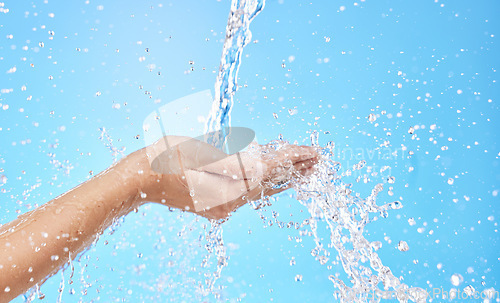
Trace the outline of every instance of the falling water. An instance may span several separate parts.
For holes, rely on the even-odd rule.
[[[251,41],[250,23],[264,7],[265,0],[232,0],[230,12],[226,29],[226,35],[218,74],[215,85],[215,96],[205,129],[206,133],[225,129],[230,126],[230,115],[233,102],[233,97],[238,88],[237,83],[237,78],[240,65],[243,48]],[[202,266],[206,266],[209,261],[211,255],[215,253],[217,270],[206,281],[205,286],[202,290],[202,294],[215,293],[214,285],[219,278],[223,269],[227,264],[227,258],[222,236],[223,230],[220,221],[211,220],[211,226],[206,235],[207,242],[206,247],[208,254],[203,261]],[[217,132],[215,136],[208,141],[216,147],[221,148],[225,140],[225,132]]]
[[[241,60],[243,49],[251,40],[251,33],[249,29],[250,24],[257,14],[264,8],[265,0],[233,0],[231,4],[231,8],[226,29],[226,35],[218,74],[215,85],[215,98],[213,102],[212,109],[207,122],[206,128],[206,132],[210,132],[220,130],[226,126],[230,126],[230,114],[233,103],[233,97],[238,88],[237,83],[237,78]]]

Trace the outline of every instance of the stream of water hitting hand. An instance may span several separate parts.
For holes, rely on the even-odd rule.
[[[226,28],[226,36],[223,48],[219,70],[215,85],[215,97],[205,127],[205,133],[211,133],[216,132],[214,136],[208,138],[208,142],[222,151],[227,133],[224,131],[229,128],[231,123],[230,116],[233,103],[233,97],[238,88],[237,80],[243,49],[251,40],[251,34],[249,27],[252,21],[264,7],[266,0],[232,0],[231,7]],[[221,222],[215,220],[211,220],[211,226],[206,236],[207,242],[206,247],[209,254],[202,264],[207,264],[210,254],[215,252],[217,268],[213,274],[206,282],[206,288],[202,288],[202,294],[215,293],[217,298],[219,294],[214,290],[215,283],[221,275],[222,270],[227,264],[226,250],[223,242],[222,235],[223,232]]]
[[[323,265],[328,261],[330,253],[322,244],[317,233],[318,223],[324,220],[331,230],[331,240],[328,246],[334,248],[345,272],[352,283],[351,287],[335,276],[330,274],[330,278],[337,290],[334,295],[342,302],[379,302],[386,291],[390,289],[391,297],[401,302],[426,302],[427,295],[423,289],[408,286],[393,275],[389,267],[383,265],[376,252],[379,241],[370,242],[363,237],[364,227],[371,221],[369,213],[380,213],[385,217],[388,209],[397,209],[403,207],[399,201],[380,206],[376,204],[376,196],[383,188],[382,184],[376,185],[370,196],[364,199],[353,196],[349,187],[343,183],[338,172],[340,165],[333,161],[333,152],[322,154],[322,159],[318,165],[316,173],[305,182],[295,182],[294,187],[298,194],[297,199],[306,206],[311,215],[310,224],[316,243],[317,258]],[[213,146],[222,149],[227,134],[223,131],[231,126],[230,116],[233,103],[233,97],[238,88],[237,79],[243,49],[251,40],[250,23],[263,8],[266,0],[233,0],[226,29],[226,37],[215,87],[215,98],[205,128],[205,133],[221,131],[211,138]],[[217,269],[206,282],[206,287],[201,288],[203,295],[213,293],[220,298],[219,292],[215,290],[215,283],[220,278],[222,269],[227,265],[226,249],[223,242],[221,222],[212,220],[210,229],[206,235],[208,255],[202,263],[204,268],[213,252],[216,257]],[[317,133],[312,133],[312,144],[319,147]],[[280,148],[283,142],[276,142],[276,148]],[[383,289],[379,289],[379,282],[383,283]],[[318,256],[322,252],[326,256]]]

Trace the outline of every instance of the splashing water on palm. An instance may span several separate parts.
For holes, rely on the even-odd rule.
[[[363,199],[353,193],[349,185],[344,183],[339,172],[341,168],[340,163],[334,161],[333,145],[323,148],[320,161],[316,167],[316,172],[304,180],[292,180],[292,185],[296,192],[298,201],[306,207],[311,216],[308,221],[317,247],[313,250],[316,258],[321,264],[326,264],[331,254],[328,248],[334,248],[345,272],[353,286],[348,286],[345,282],[334,275],[329,276],[336,289],[334,296],[342,302],[378,302],[383,298],[391,298],[403,302],[426,302],[427,294],[424,289],[408,286],[395,277],[389,267],[383,265],[376,251],[382,246],[379,241],[370,242],[363,235],[365,226],[373,220],[369,215],[378,213],[383,217],[387,217],[387,211],[391,209],[399,209],[403,206],[398,200],[381,206],[376,204],[377,195],[384,189],[382,184],[375,185],[370,195]],[[206,127],[206,132],[218,131],[230,126],[230,116],[234,95],[237,89],[237,77],[243,49],[251,40],[250,23],[264,7],[265,0],[233,0],[226,30],[226,37],[218,75],[215,86],[215,97]],[[211,254],[215,253],[217,269],[206,283],[207,287],[202,290],[204,294],[216,292],[214,286],[227,262],[226,252],[223,241],[221,222],[211,220],[211,227],[206,236],[208,256],[202,261],[206,264]],[[319,224],[327,224],[330,231],[330,243],[325,247],[317,233]],[[225,139],[223,131],[218,133],[222,136],[212,138],[214,146],[221,147]],[[312,145],[319,148],[317,132],[311,136]],[[288,143],[281,141],[274,141],[274,148],[279,149]],[[362,160],[354,169],[362,169],[365,164]],[[382,284],[382,289],[377,285]]]

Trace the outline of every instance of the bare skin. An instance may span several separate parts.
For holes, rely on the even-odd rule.
[[[34,210],[20,216],[15,220],[0,227],[0,302],[7,302],[24,293],[36,284],[40,284],[63,267],[69,260],[74,258],[94,241],[112,222],[148,202],[156,203],[192,212],[210,219],[220,219],[228,217],[233,211],[248,202],[283,191],[287,188],[272,189],[268,184],[285,181],[295,175],[306,175],[311,173],[317,161],[316,151],[310,147],[289,145],[278,151],[268,151],[264,157],[256,158],[248,153],[241,153],[229,156],[222,155],[211,147],[203,143],[191,148],[192,145],[179,145],[190,138],[169,136],[168,141],[182,147],[175,148],[181,169],[177,171],[163,172],[153,160],[165,154],[165,148],[160,141],[127,156],[100,174]],[[220,197],[221,188],[225,189],[223,203],[214,198]],[[205,161],[207,156],[219,157],[217,162]],[[194,196],[192,184],[199,184]]]

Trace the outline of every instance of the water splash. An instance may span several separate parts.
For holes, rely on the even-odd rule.
[[[311,216],[308,222],[316,243],[313,255],[323,264],[327,263],[330,253],[323,245],[317,233],[319,223],[324,222],[329,226],[331,233],[329,247],[335,248],[343,267],[351,282],[351,287],[333,275],[329,277],[336,288],[335,296],[342,302],[377,302],[384,298],[394,298],[401,302],[426,302],[427,294],[423,289],[409,287],[394,276],[389,268],[383,265],[376,251],[381,245],[379,241],[369,242],[363,235],[364,227],[371,221],[370,214],[379,213],[381,217],[387,217],[388,209],[401,209],[402,205],[398,200],[381,206],[376,205],[376,198],[383,188],[383,184],[377,184],[365,200],[353,194],[350,185],[344,183],[338,173],[341,167],[339,163],[334,161],[332,150],[325,149],[315,174],[309,177],[307,182],[291,182],[297,193],[297,199],[306,206]],[[264,7],[264,0],[233,0],[226,30],[226,38],[215,88],[215,97],[205,129],[206,133],[220,130],[230,126],[230,116],[234,95],[237,90],[237,77],[243,48],[252,39],[249,27],[251,21]],[[211,227],[206,236],[206,248],[209,254],[203,261],[202,266],[207,263],[211,253],[215,253],[217,260],[217,269],[206,281],[206,291],[214,293],[214,285],[227,263],[226,251],[223,243],[221,222],[211,221]],[[226,134],[219,132],[220,136],[213,137],[211,143],[217,147],[222,147]],[[313,146],[318,146],[318,132],[313,132],[311,139]],[[279,150],[286,142],[280,141],[275,143],[275,148]],[[353,169],[361,169],[365,163],[361,163]],[[373,122],[377,118],[370,116],[369,120]],[[378,288],[379,283],[383,284],[383,289]]]
[[[231,8],[226,29],[226,36],[223,49],[219,71],[215,85],[215,97],[213,103],[211,112],[209,115],[205,129],[206,133],[220,130],[230,126],[230,114],[233,103],[233,97],[238,88],[237,79],[243,49],[251,40],[251,33],[249,29],[250,24],[257,14],[264,8],[265,0],[233,0],[231,4]],[[221,146],[225,138],[214,138],[214,146]]]
[[[316,247],[313,254],[320,263],[325,265],[330,252],[324,246],[317,233],[319,224],[326,223],[331,231],[328,248],[333,247],[336,251],[343,268],[352,283],[349,287],[344,281],[333,275],[329,277],[336,288],[334,296],[342,302],[378,302],[383,298],[389,298],[396,299],[400,302],[426,302],[427,294],[424,289],[407,286],[394,276],[389,267],[384,266],[376,251],[381,247],[381,243],[377,241],[371,242],[364,237],[363,232],[366,225],[374,219],[376,213],[385,218],[389,209],[400,209],[403,205],[398,201],[387,203],[381,206],[376,204],[377,195],[383,190],[383,184],[376,184],[370,195],[364,199],[353,193],[350,185],[342,181],[342,174],[338,174],[341,168],[341,164],[333,160],[333,147],[324,149],[314,174],[301,182],[294,182],[294,187],[297,193],[297,198],[308,210],[311,216],[309,224],[315,240]],[[313,145],[317,145],[317,136],[313,134],[311,138]],[[353,169],[361,169],[363,165],[358,166]],[[382,290],[379,286],[380,282],[383,286]]]
[[[215,287],[215,284],[220,277],[222,272],[223,268],[227,266],[228,258],[226,254],[226,249],[224,245],[223,236],[222,220],[211,220],[210,228],[207,232],[205,237],[206,241],[205,247],[208,253],[205,257],[202,262],[202,267],[208,267],[211,256],[214,254],[216,259],[216,270],[210,275],[206,278],[205,283],[206,286],[201,289],[201,293],[205,296],[210,293],[214,294],[216,298],[220,298],[220,294]]]
[[[99,138],[105,145],[106,148],[111,152],[113,159],[114,163],[118,161],[118,159],[124,156],[125,148],[125,147],[118,148],[113,145],[113,140],[109,134],[107,129],[104,127],[100,127],[99,130],[101,132]]]

